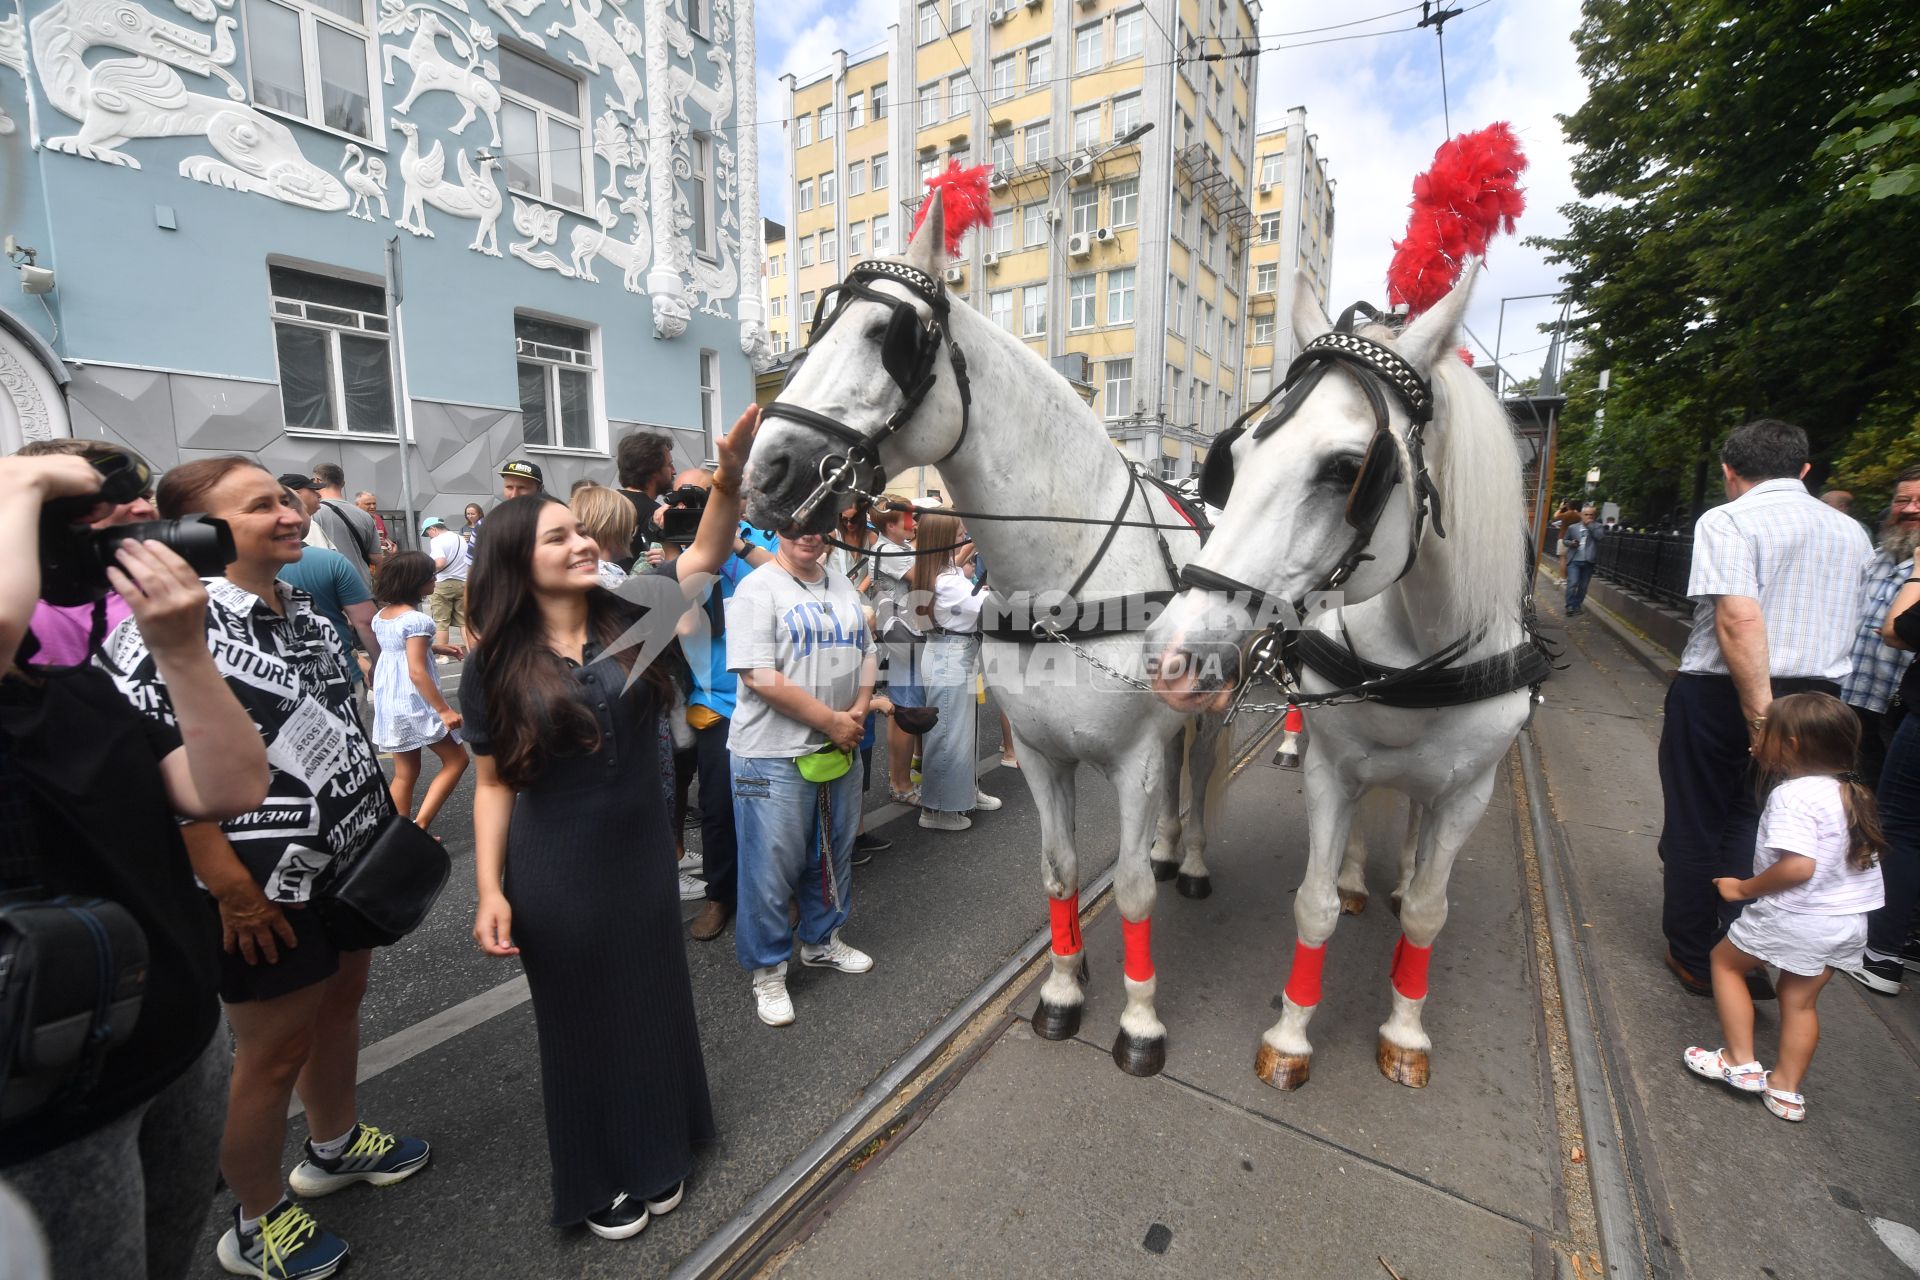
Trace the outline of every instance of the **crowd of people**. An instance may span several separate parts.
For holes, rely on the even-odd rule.
[[[682,901],[702,902],[686,935],[710,943],[732,927],[745,992],[770,1028],[795,1021],[785,977],[790,960],[859,975],[875,962],[843,936],[854,906],[854,870],[890,844],[861,830],[878,728],[889,789],[934,831],[957,831],[1000,803],[975,785],[981,575],[960,523],[930,514],[916,548],[915,508],[904,500],[844,512],[832,546],[817,534],[759,532],[743,523],[740,484],[758,413],[750,410],[720,444],[717,465],[676,472],[668,438],[641,432],[621,441],[611,484],[581,483],[563,502],[529,460],[504,463],[499,504],[419,520],[419,550],[399,548],[372,492],[348,499],[340,467],[277,476],[241,454],[184,462],[126,501],[91,503],[121,451],[96,442],[60,441],[0,462],[0,524],[19,553],[0,568],[0,889],[34,902],[80,893],[123,905],[144,934],[150,974],[129,1035],[49,1076],[39,1094],[0,1079],[0,1177],[36,1216],[56,1274],[184,1276],[219,1177],[233,1201],[216,1259],[230,1273],[282,1279],[332,1275],[350,1250],[313,1215],[312,1201],[352,1184],[395,1185],[429,1164],[430,1144],[363,1117],[354,1088],[371,949],[338,931],[330,895],[401,821],[428,831],[471,770],[479,947],[525,968],[538,1032],[556,1226],[627,1238],[680,1203],[694,1145],[714,1136],[680,915]],[[233,547],[223,573],[205,576],[161,540],[119,539],[101,589],[80,605],[45,601],[36,555],[43,506],[74,500],[91,530],[204,514],[224,523]],[[308,1137],[292,1170],[281,1165],[292,1098],[305,1110]],[[464,661],[457,694],[442,690],[442,665]]]

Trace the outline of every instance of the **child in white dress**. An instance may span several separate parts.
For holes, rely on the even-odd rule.
[[[1787,695],[1770,703],[1754,756],[1763,775],[1777,780],[1761,816],[1751,878],[1719,877],[1713,881],[1725,901],[1748,904],[1710,956],[1713,991],[1726,1048],[1688,1047],[1683,1058],[1689,1070],[1747,1093],[1760,1093],[1767,1108],[1782,1120],[1804,1121],[1807,1108],[1800,1087],[1820,1035],[1815,1001],[1835,970],[1858,967],[1866,943],[1867,914],[1884,903],[1884,886],[1877,859],[1884,846],[1872,792],[1853,771],[1860,733],[1858,719],[1844,703],[1828,694],[1810,692]],[[1777,966],[1781,1024],[1779,1056],[1771,1073],[1760,1067],[1754,1047],[1754,1008],[1745,975],[1763,962]]]
[[[381,650],[372,681],[373,741],[379,750],[392,753],[395,767],[390,789],[395,808],[426,830],[458,784],[469,760],[457,734],[462,718],[443,697],[433,656],[465,657],[459,646],[435,644],[435,622],[417,606],[434,585],[434,560],[423,552],[407,551],[394,554],[376,570],[373,595],[379,607],[372,625]],[[420,774],[422,747],[433,749],[441,765],[416,813],[412,812],[413,793]]]

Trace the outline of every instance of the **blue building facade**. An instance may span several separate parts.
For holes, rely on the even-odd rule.
[[[398,514],[403,434],[414,510],[457,520],[466,501],[494,502],[499,465],[513,456],[537,461],[558,494],[581,475],[612,483],[611,450],[633,429],[670,431],[682,466],[712,457],[712,440],[753,396],[753,365],[767,356],[760,299],[757,173],[751,0],[266,0],[0,0],[0,222],[21,282],[0,287],[0,449],[61,434],[125,442],[159,466],[239,450],[282,472],[333,461]],[[389,240],[393,240],[399,306],[388,308]]]

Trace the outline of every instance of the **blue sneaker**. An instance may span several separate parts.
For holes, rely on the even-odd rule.
[[[317,1158],[310,1138],[306,1145],[306,1157],[290,1174],[289,1183],[297,1195],[310,1198],[324,1196],[359,1181],[381,1186],[400,1182],[423,1168],[430,1160],[430,1146],[423,1140],[384,1133],[372,1125],[359,1124],[354,1140],[341,1155],[331,1160]]]
[[[349,1248],[345,1241],[322,1229],[304,1208],[285,1198],[261,1218],[252,1232],[241,1233],[239,1226],[240,1209],[234,1209],[234,1223],[217,1242],[217,1257],[225,1271],[232,1274],[257,1277],[261,1280],[317,1280],[334,1274],[348,1258]]]

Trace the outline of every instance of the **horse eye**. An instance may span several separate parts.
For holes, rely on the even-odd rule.
[[[1351,487],[1358,477],[1360,469],[1360,460],[1349,455],[1344,455],[1327,461],[1322,468],[1320,479],[1327,484],[1342,487]]]
[[[863,335],[865,339],[877,344],[883,342],[889,325],[886,321],[880,321],[868,326]]]

